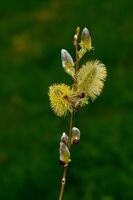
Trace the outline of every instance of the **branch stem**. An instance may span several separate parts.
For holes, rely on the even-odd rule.
[[[64,168],[63,175],[61,181],[61,187],[60,191],[59,200],[62,200],[65,186],[66,182],[66,178],[67,174],[68,165],[65,165]],[[70,149],[71,145],[71,132],[73,125],[73,117],[74,113],[72,110],[70,118],[70,126],[69,130],[68,141],[69,143],[68,144]]]
[[[67,167],[64,167],[64,170],[63,175],[61,181],[61,188],[59,198],[59,200],[62,200],[65,186],[66,182],[67,168],[69,166],[65,166]]]

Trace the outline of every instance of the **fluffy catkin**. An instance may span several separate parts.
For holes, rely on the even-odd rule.
[[[71,111],[71,102],[70,100],[72,95],[72,91],[70,87],[71,86],[68,86],[64,84],[53,84],[53,85],[49,87],[49,93],[50,103],[53,110],[57,116],[65,116],[68,111]]]
[[[94,60],[96,61],[89,61],[84,65],[81,67],[79,71],[77,80],[78,86],[77,85],[78,90],[85,93],[85,95],[93,100],[96,99],[97,96],[99,96],[103,88],[105,79],[106,79],[107,73],[105,65],[98,60]]]

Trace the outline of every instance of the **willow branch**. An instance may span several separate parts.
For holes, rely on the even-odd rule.
[[[78,50],[78,41],[79,31],[80,33],[79,27],[77,27],[76,32],[76,34],[74,36],[74,44],[75,50],[76,60],[75,73],[74,84],[76,88],[77,82],[77,73],[79,65],[79,61]],[[68,164],[64,166],[63,177],[62,175],[61,183],[61,187],[60,191],[59,200],[62,200],[65,186],[66,182],[66,178],[67,174]],[[74,110],[71,112],[70,121],[69,131],[68,138],[68,144],[70,150],[71,147],[71,137],[73,124]]]

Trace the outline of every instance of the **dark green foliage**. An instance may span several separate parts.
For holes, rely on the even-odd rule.
[[[78,24],[82,28],[86,26],[91,32],[93,44],[95,51],[91,51],[90,58],[98,58],[107,66],[108,76],[102,95],[93,103],[91,103],[76,115],[75,124],[81,131],[81,143],[73,148],[72,162],[69,169],[68,180],[65,193],[64,200],[72,200],[76,199],[89,200],[133,200],[133,158],[132,151],[133,136],[132,132],[133,116],[132,109],[133,95],[132,91],[133,85],[133,75],[131,49],[133,45],[131,26],[132,24],[131,19],[132,15],[131,6],[127,0],[98,0],[56,1],[52,0],[48,1],[14,1],[6,0],[1,2],[0,11],[0,47],[1,51],[0,56],[0,200],[27,200],[32,199],[47,200],[58,199],[59,186],[62,169],[58,163],[58,154],[59,140],[62,132],[68,130],[68,123],[69,119],[57,118],[51,111],[47,94],[48,90],[48,86],[55,82],[63,82],[70,83],[69,76],[67,77],[61,66],[60,53],[61,48],[66,48],[72,55],[74,52],[72,44],[74,31]]]

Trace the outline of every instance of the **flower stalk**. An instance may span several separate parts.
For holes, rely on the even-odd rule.
[[[81,40],[79,44],[78,41],[80,33],[80,29],[81,28],[77,27],[74,37],[73,43],[75,50],[75,63],[72,57],[68,51],[64,49],[61,50],[61,59],[63,68],[66,73],[70,75],[73,81],[73,85],[69,86],[63,83],[58,84],[54,84],[49,87],[49,96],[51,107],[56,115],[60,117],[66,116],[69,111],[70,115],[69,134],[63,133],[60,142],[59,154],[59,158],[60,162],[63,166],[63,174],[61,180],[61,186],[59,196],[59,200],[62,200],[66,183],[67,173],[69,164],[71,161],[71,145],[79,144],[80,136],[80,130],[74,126],[74,113],[78,111],[79,107],[83,107],[91,101],[89,100],[95,100],[100,94],[103,88],[105,79],[106,79],[107,73],[105,65],[98,60],[88,61],[80,67],[80,61],[84,56],[87,51],[89,52],[92,48],[92,41],[89,30],[86,28],[84,28],[81,34]]]
[[[76,73],[78,69],[78,64],[79,60],[78,53],[78,38],[80,30],[79,27],[77,27],[76,32],[74,36],[74,41],[73,43],[75,48],[76,60],[75,76],[74,78],[75,85],[77,84],[77,80]],[[63,175],[61,181],[61,188],[59,196],[59,200],[62,200],[65,186],[66,182],[67,170],[68,166],[67,164],[64,168]],[[74,113],[74,109],[71,113],[70,118],[70,125],[68,139],[68,144],[69,148],[71,148],[71,144],[72,132],[73,123]]]

